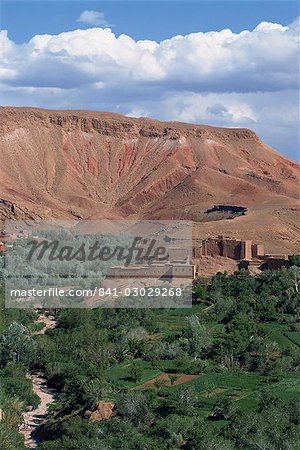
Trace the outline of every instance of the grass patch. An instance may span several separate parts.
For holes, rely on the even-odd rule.
[[[179,309],[161,311],[157,312],[157,324],[160,330],[160,334],[162,333],[166,335],[173,335],[183,330],[187,327],[186,317],[191,316],[189,315],[197,314],[203,311],[208,305],[202,304],[197,304],[190,308],[177,308]]]
[[[291,342],[299,347],[300,347],[300,333],[296,331],[292,332],[286,332],[284,333],[285,337],[291,341]]]
[[[268,334],[271,340],[277,343],[278,344],[278,348],[281,352],[282,351],[288,347],[290,346],[290,341],[287,337],[286,334],[288,331],[288,327],[287,325],[276,322],[269,322],[263,325],[265,330]]]
[[[130,388],[144,383],[160,375],[163,372],[159,369],[154,369],[150,367],[145,361],[139,361],[139,362],[143,368],[143,373],[141,378],[139,381],[135,382],[131,379],[130,374],[130,368],[134,362],[130,361],[131,362],[126,362],[122,364],[115,365],[111,367],[104,372],[104,377],[110,382],[121,388]]]

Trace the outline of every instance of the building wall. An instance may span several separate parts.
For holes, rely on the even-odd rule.
[[[278,270],[282,268],[282,267],[286,267],[286,268],[290,267],[290,263],[288,259],[280,258],[268,258],[266,263],[267,267],[267,269],[274,270]]]
[[[244,240],[246,241],[241,241],[241,250],[240,259],[252,260],[252,241],[250,240]]]
[[[239,269],[247,269],[249,270],[255,268],[255,269],[266,270],[266,269],[273,270],[278,270],[284,267],[288,268],[289,266],[290,268],[290,263],[288,259],[282,258],[272,257],[268,257],[263,260],[259,259],[250,261],[251,260],[244,260],[240,261],[239,265]]]
[[[252,257],[255,258],[263,257],[265,253],[264,246],[263,244],[252,244]]]
[[[234,240],[230,239],[223,239],[222,242],[222,248],[223,246],[222,253],[221,257],[222,256],[237,260],[241,259],[241,241]]]
[[[111,267],[108,272],[108,278],[144,278],[151,277],[155,278],[166,277],[173,277],[175,278],[180,277],[187,278],[195,276],[195,266],[190,264],[185,265],[175,265],[177,266],[170,265],[154,266],[154,265],[143,267]]]
[[[213,257],[218,256],[222,256],[239,261],[237,260],[244,260],[242,259],[251,260],[254,258],[262,258],[265,254],[264,248],[263,244],[252,244],[252,240],[238,240],[234,239],[224,238],[221,236],[217,238],[209,238],[205,240],[202,240],[202,245],[198,247],[193,248],[193,258],[199,258],[202,256],[209,256]]]
[[[205,240],[202,241],[202,256],[222,256],[222,247],[221,240],[219,239],[210,239],[212,238]]]
[[[227,257],[231,259],[237,260],[244,259],[252,259],[252,245],[251,241],[243,241],[232,239],[226,239],[221,238],[217,239],[212,239],[211,238],[202,241],[202,252],[201,256],[222,256]],[[198,257],[200,251],[194,250],[194,257]]]
[[[193,247],[193,258],[201,258],[199,257],[204,256],[203,254],[203,250],[202,246],[198,246],[200,247]]]
[[[172,266],[172,275],[174,278],[179,277],[189,278],[190,277],[194,278],[196,273],[196,269],[195,265],[184,265],[180,266],[178,265],[176,266]]]

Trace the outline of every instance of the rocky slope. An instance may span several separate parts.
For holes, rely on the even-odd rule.
[[[190,219],[196,222],[195,234],[199,237],[224,233],[231,236],[246,237],[266,242],[270,251],[295,250],[300,242],[298,221],[299,207],[299,165],[287,159],[263,143],[254,132],[247,129],[227,129],[173,122],[167,123],[143,118],[135,119],[115,114],[86,111],[54,111],[32,108],[1,107],[0,113],[0,218],[123,218]],[[215,213],[214,205],[227,205],[247,207],[246,214],[242,215],[220,210]]]

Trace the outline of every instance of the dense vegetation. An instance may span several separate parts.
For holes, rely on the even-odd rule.
[[[65,310],[55,311],[58,326],[44,335],[32,336],[34,314],[1,309],[0,328],[1,375],[0,401],[5,414],[0,426],[0,448],[23,449],[19,435],[15,432],[21,411],[29,404],[37,404],[25,375],[27,370],[44,372],[50,384],[60,392],[60,399],[52,406],[48,421],[39,432],[43,440],[39,450],[115,450],[162,450],[166,449],[209,450],[245,449],[250,450],[300,450],[300,269],[294,266],[280,271],[266,271],[254,277],[245,272],[239,272],[233,275],[217,274],[209,284],[196,281],[194,288],[194,306],[190,309],[157,310],[129,309]],[[106,420],[89,420],[100,401],[114,403],[114,415]],[[12,420],[8,411],[16,411]]]
[[[0,318],[0,406],[2,418],[0,422],[0,448],[7,450],[15,450],[24,449],[23,440],[21,436],[16,432],[18,425],[22,420],[22,414],[29,405],[36,407],[39,402],[39,398],[33,393],[31,381],[26,378],[26,374],[35,358],[36,343],[32,337],[31,332],[34,328],[33,322],[36,316],[36,313],[20,310],[12,310],[4,308],[4,292],[0,286],[0,307],[1,311]]]

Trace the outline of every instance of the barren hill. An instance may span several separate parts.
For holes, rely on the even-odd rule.
[[[195,236],[202,237],[222,234],[264,242],[268,251],[299,252],[300,235],[299,218],[299,164],[289,160],[263,143],[253,131],[246,129],[228,129],[172,122],[161,122],[144,118],[135,119],[115,114],[86,111],[54,111],[32,108],[1,107],[0,115],[0,219],[13,218],[126,218],[173,219],[192,219],[195,223]]]

